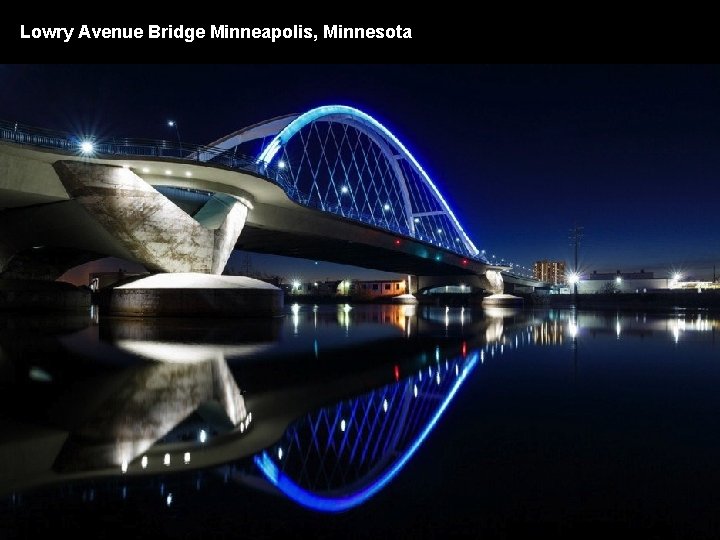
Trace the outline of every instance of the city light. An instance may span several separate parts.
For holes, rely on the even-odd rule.
[[[88,155],[93,154],[95,149],[94,147],[94,143],[90,141],[82,141],[80,144],[80,152],[84,155]]]
[[[391,207],[390,206],[388,203],[385,203],[383,207],[384,211],[389,211]]]
[[[580,277],[578,273],[574,272],[570,272],[568,275],[568,283],[571,285],[577,284],[580,280]]]
[[[346,194],[347,194],[349,190],[347,186],[342,186],[341,189],[341,193]]]
[[[617,284],[620,284],[622,281],[622,277],[620,276],[616,276],[615,280]]]
[[[278,163],[278,167],[281,169],[284,169],[286,166],[286,164],[284,160],[280,160]]]

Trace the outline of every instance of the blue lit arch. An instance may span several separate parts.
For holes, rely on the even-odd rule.
[[[460,359],[445,363],[443,378],[450,381],[443,390],[444,396],[435,409],[430,410],[427,417],[423,415],[421,428],[408,442],[393,461],[380,470],[375,467],[365,482],[354,482],[350,488],[342,493],[337,490],[330,493],[322,493],[302,486],[287,474],[282,469],[266,450],[253,458],[256,465],[268,481],[295,502],[311,509],[324,512],[341,512],[362,504],[381,490],[396,476],[414,455],[432,431],[460,388],[477,364],[479,357],[478,353],[473,353],[464,360]],[[424,367],[418,374],[407,381],[400,381],[399,387],[413,389],[417,397],[419,384],[422,392],[431,392],[436,380],[431,374],[423,375]],[[437,386],[440,386],[440,374],[443,369],[441,361],[436,367]],[[429,394],[428,402],[438,404],[434,394]],[[289,440],[297,440],[297,434],[290,433]],[[381,389],[379,396],[385,394],[388,389]],[[372,399],[376,391],[364,399]],[[314,445],[318,447],[318,441],[314,441]]]
[[[401,141],[376,119],[357,109],[341,105],[320,106],[302,114],[269,121],[279,131],[269,141],[257,157],[257,163],[262,167],[273,165],[274,170],[283,170],[291,177],[294,191],[300,198],[299,202],[425,241],[466,256],[482,258],[479,251],[464,230],[445,199],[422,167]],[[311,143],[319,148],[310,151]],[[230,137],[226,141],[240,140]],[[246,131],[245,140],[251,135]]]

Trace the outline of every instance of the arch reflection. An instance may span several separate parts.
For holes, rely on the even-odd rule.
[[[427,376],[423,377],[424,366],[413,376],[309,414],[290,427],[277,445],[255,456],[254,462],[267,480],[287,496],[302,505],[318,511],[337,512],[346,510],[361,504],[385,487],[403,468],[430,434],[464,382],[477,364],[479,356],[475,351],[466,358],[460,357],[427,367]]]

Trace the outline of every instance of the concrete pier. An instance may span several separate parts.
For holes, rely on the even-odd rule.
[[[194,273],[176,273],[172,274],[158,274],[116,287],[112,290],[106,314],[120,316],[166,316],[171,317],[194,316],[241,317],[258,317],[281,316],[284,304],[283,291],[279,288],[259,280],[241,276],[222,276]]]

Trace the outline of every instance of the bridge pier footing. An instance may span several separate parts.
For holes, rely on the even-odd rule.
[[[162,317],[206,316],[217,317],[267,317],[280,316],[283,310],[284,298],[282,289],[256,279],[240,276],[222,276],[194,273],[153,274],[152,275],[114,288],[108,292],[109,298],[101,304],[101,314],[120,316]]]

